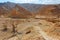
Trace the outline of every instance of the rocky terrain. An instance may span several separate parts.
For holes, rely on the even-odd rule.
[[[60,40],[60,4],[54,5],[49,5],[35,4],[22,4],[16,3],[7,2],[3,3],[0,3],[0,40]]]
[[[0,18],[0,40],[60,40],[60,23],[59,19],[50,20],[44,19],[36,19],[32,18],[28,19],[18,19],[4,18]],[[3,20],[2,21],[2,19],[3,19]]]
[[[3,14],[3,16],[9,18],[7,17],[12,18],[36,18],[34,17],[39,18],[48,18],[46,17],[51,18],[60,18],[60,4],[53,5],[49,5],[39,4],[27,4],[29,3],[25,4],[22,4],[9,2],[4,2],[6,3],[0,3],[0,18]],[[36,17],[37,16],[39,17]]]

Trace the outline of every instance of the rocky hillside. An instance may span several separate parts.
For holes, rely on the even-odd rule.
[[[46,5],[44,6],[38,10],[38,15],[42,16],[41,15],[43,16],[50,17],[55,17],[53,18],[58,17],[60,17],[60,5]]]
[[[49,5],[37,4],[23,4],[15,3],[8,2],[4,3],[0,3],[0,15],[3,15],[5,17],[18,18],[29,18],[39,16],[36,18],[45,17],[54,17],[55,18],[60,16],[60,5],[59,4],[55,5]]]

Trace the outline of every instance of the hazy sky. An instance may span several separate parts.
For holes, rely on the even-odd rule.
[[[60,4],[60,0],[0,0],[0,2],[5,2],[9,1],[10,2],[21,3],[30,3],[41,4]]]

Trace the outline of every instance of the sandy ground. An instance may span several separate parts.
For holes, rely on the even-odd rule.
[[[33,19],[32,17],[31,19],[9,19],[9,18],[0,18],[0,40],[60,40],[60,22],[59,21],[55,21],[55,20],[51,21],[50,20],[45,20],[45,19]],[[15,27],[16,32],[12,32],[13,29],[13,24]],[[4,28],[7,26],[7,30],[4,30]],[[54,22],[53,21],[54,21]]]

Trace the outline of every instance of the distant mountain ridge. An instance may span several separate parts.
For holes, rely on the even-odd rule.
[[[0,3],[0,16],[3,15],[6,17],[12,17],[16,18],[14,17],[19,18],[26,18],[35,17],[37,15],[38,17],[38,14],[40,18],[41,14],[43,16],[51,16],[60,17],[60,4],[54,5],[48,5],[36,4],[29,4],[25,3],[27,4],[22,4],[9,2],[4,2],[6,3]]]
[[[13,8],[13,7],[17,4],[30,11],[30,12],[33,11],[31,12],[35,11],[34,12],[40,8],[40,6],[43,6],[39,4],[31,4],[25,3],[27,4],[22,3],[22,4],[9,2],[4,2],[6,3],[0,3],[0,6],[5,6]]]

